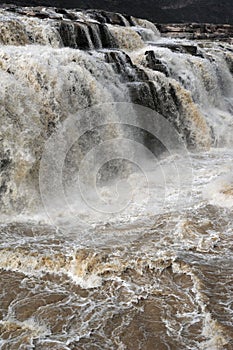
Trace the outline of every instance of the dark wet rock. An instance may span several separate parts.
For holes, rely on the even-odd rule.
[[[112,64],[113,67],[115,72],[121,76],[123,82],[143,81],[147,81],[149,79],[144,71],[133,64],[129,56],[125,53],[121,51],[113,50],[115,51],[110,51],[105,53],[105,61],[108,63]]]
[[[88,41],[86,37],[85,33],[81,33],[81,31],[79,25],[64,21],[60,22],[58,22],[57,27],[62,40],[64,46],[67,47],[76,48],[80,46],[81,48],[88,49],[89,47]],[[85,34],[83,35],[78,36],[80,35],[79,34]]]
[[[130,95],[131,101],[135,104],[144,106],[156,111],[157,111],[157,107],[154,102],[153,95],[151,89],[150,82],[132,82],[127,84]],[[153,135],[147,131],[143,129],[134,130],[134,138],[133,136],[134,141],[141,143],[147,147],[154,155],[158,156],[165,152],[166,150],[165,146]],[[132,137],[132,127],[127,137],[130,138]]]
[[[63,20],[58,22],[57,22],[55,27],[57,28],[62,40],[64,46],[67,47],[76,48],[86,50],[96,48],[94,49],[117,47],[116,42],[112,34],[111,34],[106,26],[98,23],[82,22],[74,22]]]
[[[99,25],[100,37],[101,37],[102,47],[105,48],[118,48],[118,45],[114,37],[108,29],[107,26],[102,24],[103,25]]]
[[[184,38],[194,40],[209,40],[207,39],[215,40],[232,41],[233,35],[233,25],[227,24],[211,24],[205,23],[203,24],[193,23],[185,24],[157,24],[158,29],[159,29],[163,36],[165,36],[184,39]]]
[[[10,159],[5,157],[5,158],[0,159],[0,171],[4,171],[10,166],[11,162],[11,161]]]
[[[198,50],[197,46],[191,45],[182,45],[182,48],[188,53],[194,56],[197,56],[198,54]]]
[[[166,66],[162,61],[155,57],[155,55],[154,51],[146,51],[145,54],[146,55],[147,67],[153,70],[159,71],[163,73],[167,76],[169,76],[169,74],[168,70]]]
[[[7,191],[7,183],[10,177],[11,168],[12,162],[9,151],[5,151],[7,152],[0,152],[0,199]]]
[[[119,13],[116,13],[104,11],[91,10],[87,10],[87,13],[94,19],[100,22],[101,23],[105,23],[115,25],[125,26],[132,25],[132,26],[135,25],[131,16],[123,15]]]
[[[222,45],[219,46],[224,50],[225,59],[231,73],[232,75],[233,73],[233,49],[229,47],[227,48],[226,48]]]
[[[153,46],[155,46],[167,48],[169,49],[173,52],[181,53],[185,54],[189,54],[195,56],[203,57],[203,56],[199,49],[197,45],[185,44],[167,43],[149,43]]]
[[[152,109],[156,111],[166,117],[173,115],[171,107],[171,100],[172,102],[171,96],[167,96],[167,92],[165,88],[161,87],[159,92],[156,88],[153,82],[147,81],[149,82],[131,83],[127,85],[129,90],[131,99],[133,103],[138,104]],[[176,108],[174,108],[173,112],[177,112]],[[175,102],[173,106],[175,107]]]
[[[232,75],[233,73],[233,60],[232,56],[231,58],[228,56],[226,56],[226,61],[228,65],[229,69],[231,73]]]
[[[141,105],[152,109],[155,110],[155,105],[151,91],[150,85],[146,82],[133,82],[135,83],[131,83],[127,84],[129,91],[131,100],[133,103]]]
[[[7,181],[3,181],[3,182],[0,186],[0,198],[4,196],[4,195],[7,191],[7,183],[6,185]]]
[[[77,19],[77,15],[75,13],[67,11],[66,9],[60,8],[62,9],[58,8],[55,8],[55,12],[64,16],[62,17],[66,19],[72,20],[72,21]]]
[[[183,110],[182,103],[176,93],[174,87],[170,84],[167,86],[162,84],[158,87],[151,80],[146,82],[136,82],[127,84],[130,96],[132,102],[149,108],[155,111],[161,115],[169,121],[182,136],[186,142],[189,147],[196,147],[196,142],[191,133],[186,121],[185,114]],[[150,144],[150,148],[156,155],[156,149],[160,150],[159,146],[152,136],[146,135],[143,141],[148,147]]]

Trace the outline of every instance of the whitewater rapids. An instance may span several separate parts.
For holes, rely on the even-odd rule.
[[[197,41],[163,38],[153,24],[146,21],[120,15],[95,11],[83,12],[72,10],[18,8],[9,6],[0,10],[0,140],[0,198],[1,208],[0,237],[0,349],[77,350],[82,349],[151,350],[180,349],[231,350],[233,346],[233,263],[232,259],[233,243],[233,110],[232,45],[225,42]],[[98,194],[107,207],[130,189],[130,204],[114,213],[95,210],[86,200],[95,198],[91,185],[84,197],[77,195],[77,176],[86,155],[90,156],[82,178],[90,185],[95,164],[99,160]],[[48,193],[57,195],[51,172],[45,170],[63,168],[62,181],[66,198],[72,205],[72,214],[81,224],[74,223],[65,209],[45,200]],[[116,103],[143,106],[146,112],[130,127],[124,124],[116,108]],[[71,129],[69,134],[64,126],[70,116],[76,116],[81,127],[88,130],[76,142],[72,142],[62,164],[62,151],[57,146],[66,146],[77,131]],[[169,125],[168,129],[160,129],[160,139],[145,129],[150,123],[147,108],[162,116],[162,126]],[[182,153],[163,145],[161,141],[173,132],[182,146]],[[102,162],[108,149],[128,162]],[[104,126],[93,129],[93,121],[100,113]],[[65,136],[62,140],[51,145],[52,135]],[[93,106],[98,106],[94,113],[87,113],[79,120],[81,111],[93,111]],[[145,128],[141,131],[135,126],[145,121]],[[92,157],[91,150],[98,150],[98,158]],[[141,168],[132,164],[136,158]],[[137,147],[142,144],[147,151]]]

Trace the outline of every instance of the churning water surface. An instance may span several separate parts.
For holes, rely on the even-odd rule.
[[[198,42],[162,38],[154,25],[146,21],[117,15],[48,9],[13,9],[0,9],[0,110],[1,114],[0,175],[1,212],[0,238],[0,349],[75,350],[83,349],[150,350],[182,349],[229,350],[233,349],[233,188],[232,113],[233,109],[232,46],[226,43]],[[148,108],[159,113],[160,118],[155,132],[151,126]],[[126,113],[116,113],[116,103],[125,103]],[[100,116],[103,125],[95,130],[93,121]],[[64,123],[77,116],[70,128]],[[136,104],[146,108],[138,114]],[[171,143],[171,134],[179,137]],[[177,141],[182,147],[178,151],[175,146]]]

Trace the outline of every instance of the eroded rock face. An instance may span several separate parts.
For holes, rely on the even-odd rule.
[[[221,40],[225,41],[232,42],[233,34],[233,25],[210,24],[206,23],[207,24],[189,23],[191,24],[186,24],[159,24],[157,25],[159,29],[163,36],[171,37],[176,38],[196,40]]]
[[[124,0],[124,2],[117,0],[113,1],[103,0],[89,0],[88,2],[84,0],[67,0],[65,3],[58,0],[34,0],[29,2],[31,6],[39,6],[37,5],[63,7],[64,5],[68,8],[97,9],[115,12],[126,13],[127,15],[131,15],[142,18],[146,18],[151,21],[159,23],[182,23],[187,22],[210,23],[229,23],[233,24],[233,11],[232,0],[207,0],[144,0]],[[21,6],[28,6],[28,2],[24,0],[15,0],[13,3]],[[122,20],[117,15],[113,15],[114,21],[118,21],[118,25]],[[13,2],[10,0],[2,0],[1,3]],[[103,14],[103,21],[105,17]],[[98,19],[100,22],[100,17]]]
[[[163,64],[163,62],[157,58],[156,57],[154,51],[149,51],[145,52],[145,54],[147,63],[147,67],[153,70],[163,72],[167,77],[169,74],[167,67]]]

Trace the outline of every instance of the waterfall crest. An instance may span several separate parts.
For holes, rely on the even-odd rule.
[[[14,207],[18,211],[33,204],[34,196],[28,194],[32,189],[36,192],[39,163],[46,140],[69,115],[96,104],[108,102],[133,102],[152,109],[170,121],[190,148],[208,148],[218,143],[223,144],[232,142],[232,131],[233,91],[232,76],[233,56],[229,43],[202,43],[162,38],[156,26],[148,21],[126,16],[99,11],[60,10],[55,8],[22,8],[10,6],[0,10],[0,28],[1,124],[1,143],[0,147],[1,169],[0,195],[2,208]],[[134,129],[134,136],[142,141],[145,145],[152,144],[148,135],[138,136]],[[159,153],[156,142],[151,149],[153,153]]]

